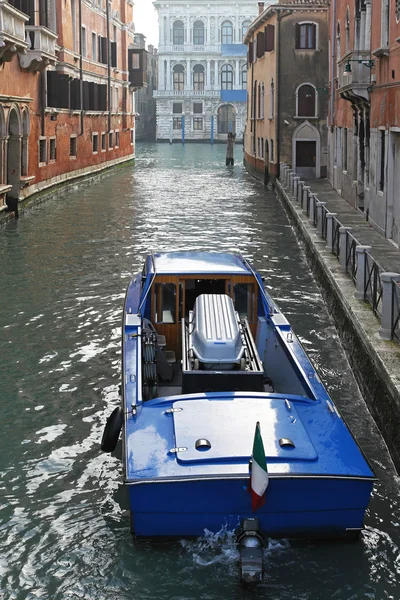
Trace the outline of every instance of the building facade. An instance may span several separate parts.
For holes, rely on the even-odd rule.
[[[155,141],[156,135],[156,103],[153,95],[157,87],[158,65],[158,60],[157,49],[152,45],[149,44],[146,51],[146,39],[144,35],[139,33],[135,33],[134,38],[135,45],[145,50],[144,57],[144,68],[146,75],[146,80],[144,86],[135,93],[135,106],[136,110],[135,131],[135,140],[144,140]]]
[[[328,0],[291,0],[266,7],[259,1],[259,15],[251,24],[245,39],[248,50],[248,110],[244,144],[246,168],[265,182],[272,181],[278,174],[280,161],[290,165],[302,178],[309,179],[327,176],[327,120],[328,98],[327,82],[328,64]]]
[[[0,209],[17,209],[19,200],[71,178],[91,173],[132,158],[134,151],[134,87],[130,80],[131,71],[127,60],[135,62],[131,55],[141,51],[133,48],[132,0],[125,1],[115,0],[90,2],[86,0],[0,0]]]
[[[157,0],[154,4],[158,12],[159,24],[158,89],[155,94],[157,108],[157,141],[226,141],[228,131],[236,133],[236,140],[242,139],[246,116],[246,48],[243,43],[244,36],[257,11],[254,0],[219,0],[212,3],[207,0],[172,0],[168,4]]]
[[[332,51],[330,75],[329,145],[330,149],[328,175],[331,184],[350,204],[360,209],[374,228],[398,245],[400,244],[400,14],[400,2],[396,0],[336,0],[330,4],[330,36]]]

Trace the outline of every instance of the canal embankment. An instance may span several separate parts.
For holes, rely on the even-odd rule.
[[[292,223],[296,230],[333,319],[360,389],[368,407],[384,438],[398,472],[400,471],[400,340],[396,338],[398,334],[400,250],[371,227],[362,214],[350,205],[334,191],[327,180],[302,181],[283,164],[281,178],[276,181],[276,191],[283,202]]]

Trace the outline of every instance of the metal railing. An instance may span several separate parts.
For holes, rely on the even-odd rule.
[[[319,201],[317,196],[296,174],[287,164],[281,162],[279,184],[291,202],[296,203],[301,207],[303,213],[309,217],[309,221],[317,228],[317,234],[323,239],[327,240],[327,247],[338,259],[345,271],[352,279],[356,286],[355,297],[365,301],[371,306],[374,315],[381,321],[380,336],[384,339],[393,340],[400,344],[400,273],[388,273],[372,256],[370,246],[363,246],[352,233],[350,227],[344,227],[335,215],[328,210],[324,203]]]

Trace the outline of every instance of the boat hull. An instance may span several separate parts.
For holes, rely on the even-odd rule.
[[[320,478],[296,477],[270,478],[264,506],[253,514],[251,508],[251,497],[247,489],[248,479],[226,479],[146,483],[129,485],[132,525],[132,531],[138,537],[203,537],[207,531],[215,533],[222,529],[235,530],[244,518],[257,516],[262,530],[268,536],[279,538],[329,538],[353,537],[362,529],[364,516],[372,489],[372,481],[354,478]]]

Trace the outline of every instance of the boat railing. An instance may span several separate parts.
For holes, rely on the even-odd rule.
[[[393,340],[400,344],[400,274],[386,271],[373,256],[373,250],[371,246],[362,245],[350,227],[346,227],[337,219],[337,214],[329,211],[325,202],[320,201],[317,194],[312,192],[311,187],[306,184],[289,165],[280,162],[280,173],[277,183],[281,191],[291,203],[298,205],[302,212],[316,229],[317,235],[326,241],[326,247],[338,260],[345,273],[350,276],[356,287],[355,297],[366,302],[370,305],[375,316],[380,320],[381,326],[379,332],[382,339]]]

